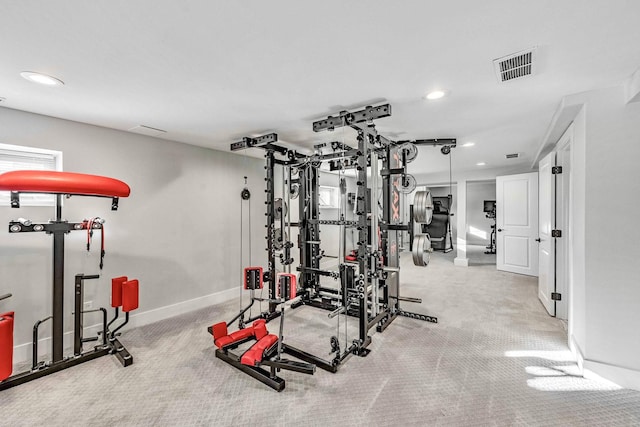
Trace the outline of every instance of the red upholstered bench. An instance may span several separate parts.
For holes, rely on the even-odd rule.
[[[212,328],[214,343],[220,350],[226,347],[250,338],[254,338],[258,341],[241,356],[241,363],[250,366],[255,366],[262,360],[264,352],[273,346],[278,340],[278,336],[268,333],[266,326],[266,321],[263,319],[257,319],[251,326],[232,332],[229,335],[226,322],[221,322],[213,325]]]

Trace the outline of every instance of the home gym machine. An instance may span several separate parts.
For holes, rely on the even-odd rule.
[[[496,254],[496,200],[485,200],[483,210],[485,214],[486,218],[493,220],[493,224],[491,225],[490,244],[486,248],[485,254]]]
[[[267,268],[264,272],[260,267],[249,267],[244,276],[244,287],[252,290],[252,300],[256,300],[253,290],[267,282],[269,293],[269,310],[245,321],[244,315],[251,305],[245,308],[229,322],[221,322],[209,328],[217,347],[216,356],[279,391],[284,388],[284,380],[276,376],[274,371],[257,370],[261,366],[272,366],[276,361],[274,348],[304,362],[297,371],[311,373],[310,365],[334,373],[350,355],[367,356],[371,340],[371,329],[382,333],[399,315],[435,323],[438,318],[402,310],[401,301],[419,303],[421,299],[404,296],[400,291],[399,231],[408,231],[409,225],[402,223],[400,193],[414,191],[416,180],[407,173],[407,163],[417,157],[416,141],[392,141],[377,133],[373,120],[391,116],[391,106],[386,104],[353,112],[346,111],[313,123],[313,131],[318,132],[348,126],[357,132],[356,146],[352,147],[342,141],[316,145],[314,154],[306,155],[279,144],[276,133],[255,137],[246,137],[241,141],[231,144],[231,152],[257,147],[265,151],[267,225]],[[279,339],[268,339],[265,343],[269,345],[258,360],[252,356],[248,362],[243,355],[232,355],[222,343],[257,338],[257,349],[264,337],[261,320],[267,322],[282,314],[276,309],[280,303],[277,291],[283,277],[296,278],[291,273],[278,274],[277,261],[289,272],[294,261],[290,251],[294,246],[284,229],[298,228],[299,261],[296,297],[291,307],[311,306],[328,311],[329,318],[341,316],[357,317],[358,337],[341,348],[337,336],[330,337],[329,352],[333,357],[327,360]],[[319,175],[322,162],[328,162],[331,170],[354,169],[356,175],[355,220],[347,220],[343,215],[336,220],[320,220],[319,197]],[[345,244],[341,241],[337,271],[321,267],[320,225],[340,226],[342,237],[346,228],[356,229],[357,239],[354,262],[345,262]],[[283,199],[276,198],[275,168],[277,164],[283,170]],[[298,200],[298,222],[289,221],[291,196],[295,194]],[[338,288],[323,286],[321,277],[334,278],[339,284]],[[229,334],[227,327],[238,319],[239,330]],[[284,363],[275,369],[292,369]],[[247,351],[255,354],[253,346]]]
[[[0,391],[53,373],[108,354],[115,354],[124,367],[130,365],[134,360],[117,338],[117,330],[108,332],[107,315],[105,308],[83,311],[83,293],[85,280],[97,279],[99,275],[89,275],[79,274],[75,276],[74,339],[74,355],[65,357],[63,353],[64,317],[64,275],[65,235],[72,231],[85,230],[89,232],[102,229],[104,221],[86,220],[82,222],[71,223],[62,218],[62,196],[90,196],[111,198],[111,210],[117,210],[120,197],[129,197],[130,189],[126,183],[115,179],[99,176],[66,172],[40,171],[31,170],[6,172],[0,176],[0,190],[11,191],[11,208],[20,208],[20,193],[41,193],[54,194],[56,198],[55,211],[55,219],[44,223],[33,223],[29,220],[21,219],[9,222],[9,233],[42,232],[53,236],[53,282],[52,315],[35,323],[33,338],[33,358],[31,370],[11,376],[0,376]],[[138,306],[138,282],[126,280],[112,287],[114,303],[120,305],[127,314]],[[102,311],[102,342],[89,351],[83,351],[83,343],[98,341],[99,337],[83,338],[83,314]],[[52,360],[48,362],[38,362],[38,327],[44,322],[50,320],[52,325]],[[6,353],[12,353],[12,346],[6,344],[9,340],[6,332],[10,328],[3,323],[8,319],[13,330],[14,312],[2,314],[2,334],[0,344],[3,361],[0,371],[10,375],[12,367],[4,362]],[[102,247],[101,256],[101,264],[104,252]]]

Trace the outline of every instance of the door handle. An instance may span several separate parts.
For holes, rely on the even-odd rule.
[[[498,232],[502,232],[504,230],[500,228],[497,229]]]
[[[541,240],[542,239],[538,238],[534,240],[537,242],[541,242]]]

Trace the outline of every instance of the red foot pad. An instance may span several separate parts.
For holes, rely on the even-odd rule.
[[[129,312],[134,310],[139,307],[139,283],[137,279],[127,281],[122,284],[122,308],[124,312]]]
[[[254,344],[251,348],[244,353],[241,358],[241,363],[245,365],[255,366],[262,361],[264,352],[271,347],[279,340],[277,335],[270,334],[265,336]]]
[[[12,372],[13,358],[13,334],[14,312],[10,312],[6,313],[0,314],[0,382],[11,376]]]
[[[111,305],[113,308],[122,306],[122,284],[129,279],[125,276],[121,276],[123,277],[112,278],[112,300]]]
[[[113,197],[128,197],[131,191],[127,184],[119,180],[102,176],[68,172],[33,170],[9,171],[0,175],[0,190],[23,192],[50,193]]]

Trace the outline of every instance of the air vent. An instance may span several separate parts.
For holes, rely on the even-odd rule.
[[[131,132],[149,136],[158,136],[162,134],[166,133],[166,131],[161,129],[151,127],[142,125],[139,125],[129,129],[127,129]]]
[[[534,70],[534,58],[535,48],[519,52],[500,58],[494,60],[494,68],[499,82],[504,82],[532,75]]]
[[[505,155],[506,159],[512,159],[519,158],[521,154],[519,153],[514,153],[510,154],[507,154]]]

